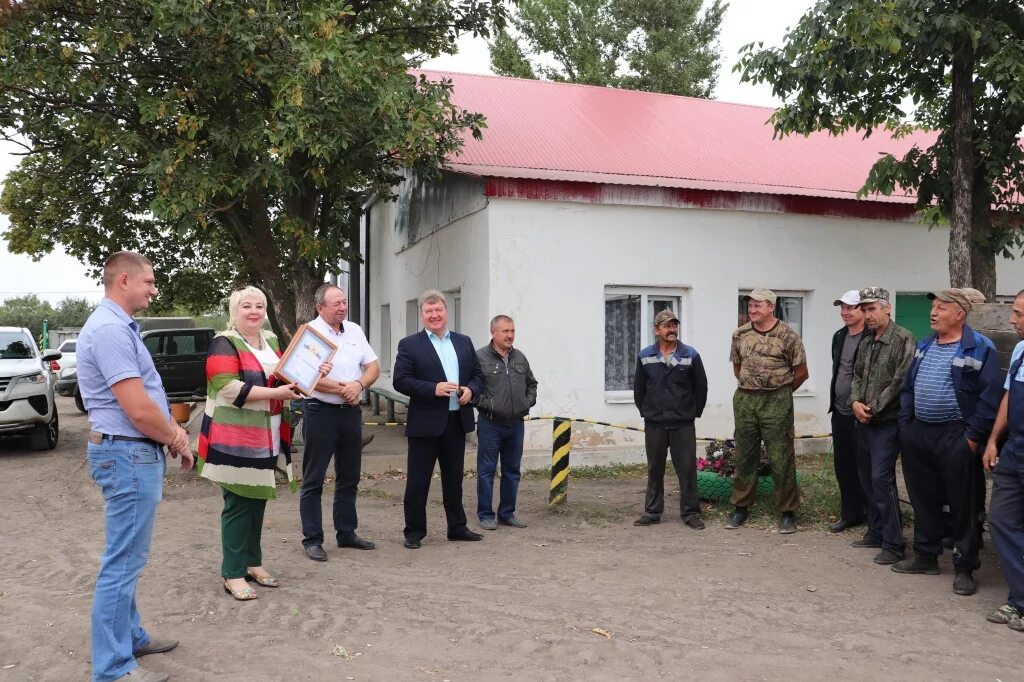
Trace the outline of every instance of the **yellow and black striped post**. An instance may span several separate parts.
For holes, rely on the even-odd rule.
[[[571,419],[555,417],[553,423],[553,438],[549,501],[549,507],[553,508],[566,501],[568,484],[571,431]]]

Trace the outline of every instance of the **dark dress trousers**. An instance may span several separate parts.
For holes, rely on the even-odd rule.
[[[436,349],[424,330],[399,341],[393,372],[393,387],[410,398],[406,429],[408,441],[407,480],[404,502],[406,540],[418,541],[425,537],[427,529],[426,504],[435,461],[440,468],[444,509],[446,513],[449,538],[466,531],[466,517],[462,502],[462,487],[465,451],[465,434],[474,430],[474,415],[472,407],[467,405],[450,412],[450,398],[435,396],[436,384],[448,381]],[[484,388],[484,379],[472,341],[469,337],[451,331],[450,338],[458,359],[459,371],[459,385],[468,387],[476,397]]]

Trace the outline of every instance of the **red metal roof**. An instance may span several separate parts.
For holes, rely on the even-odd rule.
[[[454,83],[453,101],[463,108],[485,114],[488,123],[480,142],[468,136],[461,154],[449,161],[452,171],[496,178],[515,178],[852,199],[864,183],[869,169],[882,153],[901,155],[913,145],[930,146],[935,134],[919,133],[897,140],[881,130],[864,140],[860,134],[793,136],[775,140],[769,123],[771,108],[652,93],[535,80],[423,70],[430,79],[450,78]],[[913,196],[871,197],[875,201],[910,203]]]

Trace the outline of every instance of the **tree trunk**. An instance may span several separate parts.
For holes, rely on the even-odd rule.
[[[982,170],[980,166],[976,169],[972,207],[972,224],[971,267],[973,286],[984,294],[987,301],[994,302],[997,290],[996,255],[994,248],[991,206],[992,201],[986,189],[982,175]]]
[[[973,56],[969,48],[964,48],[954,57],[952,73],[952,102],[951,106],[953,159],[952,188],[952,210],[950,220],[949,255],[949,267],[950,287],[973,287],[972,260],[972,221],[974,174],[975,170],[973,136]]]

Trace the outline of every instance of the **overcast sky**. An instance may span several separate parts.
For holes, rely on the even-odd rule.
[[[812,4],[812,0],[731,0],[723,21],[720,36],[722,62],[715,98],[726,101],[771,106],[778,104],[767,86],[754,86],[739,83],[737,74],[732,73],[739,48],[748,43],[761,41],[770,46],[779,45],[786,32]],[[8,253],[6,242],[0,241],[0,300],[29,293],[36,293],[42,298],[55,302],[68,296],[85,297],[95,301],[101,297],[101,287],[85,276],[85,267],[64,253],[54,253],[35,263],[29,257]],[[426,68],[475,73],[489,73],[489,57],[484,40],[468,38],[461,40],[458,55],[440,57],[425,64]],[[14,148],[0,146],[0,179],[17,163],[18,158],[9,153]],[[7,228],[7,219],[0,214],[0,232]]]

